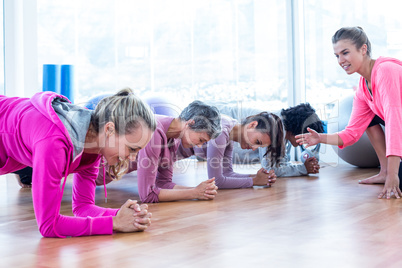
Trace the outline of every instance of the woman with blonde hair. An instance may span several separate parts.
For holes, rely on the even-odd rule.
[[[32,182],[33,205],[39,229],[44,237],[57,237],[111,234],[115,231],[120,232],[144,231],[149,225],[151,216],[146,205],[139,206],[136,201],[129,200],[119,209],[102,208],[95,205],[95,184],[102,156],[112,168],[111,172],[117,177],[124,172],[122,163],[129,159],[134,159],[139,151],[147,145],[156,127],[156,123],[152,111],[128,88],[101,101],[93,112],[70,103],[64,96],[51,92],[39,92],[31,98],[23,98],[0,96],[0,175],[10,173],[28,166],[33,167]],[[60,205],[67,176],[74,172],[72,206],[75,217],[59,215]],[[65,178],[61,188],[62,177]]]

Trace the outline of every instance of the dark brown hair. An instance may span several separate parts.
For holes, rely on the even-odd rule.
[[[367,46],[367,54],[370,58],[371,56],[371,44],[366,34],[361,27],[357,26],[358,27],[344,27],[340,29],[333,35],[332,39],[332,43],[335,44],[339,41],[342,40],[349,40],[354,44],[357,49],[360,49],[365,43]]]
[[[285,148],[284,137],[284,132],[283,125],[281,119],[276,115],[271,113],[263,112],[258,114],[250,116],[244,119],[241,123],[243,126],[251,122],[255,121],[258,123],[255,129],[261,132],[268,134],[271,140],[271,145],[268,146],[266,152],[264,156],[268,156],[269,161],[271,167],[279,165],[279,161],[284,155]]]

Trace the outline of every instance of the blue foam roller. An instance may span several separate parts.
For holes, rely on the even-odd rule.
[[[52,64],[44,64],[43,67],[43,88],[42,86],[43,91],[50,91],[55,92],[60,94],[60,65]]]
[[[74,66],[72,65],[61,65],[61,81],[60,86],[61,84],[60,90],[60,94],[67,97],[71,102],[74,102]]]

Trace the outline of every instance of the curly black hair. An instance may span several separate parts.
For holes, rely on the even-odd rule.
[[[308,132],[307,129],[308,127],[320,133],[324,133],[323,122],[319,118],[314,109],[310,105],[309,103],[303,103],[296,106],[281,110],[281,114],[285,130],[295,135],[306,133]]]

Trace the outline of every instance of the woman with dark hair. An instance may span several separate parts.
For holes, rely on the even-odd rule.
[[[319,173],[320,166],[316,157],[312,157],[305,159],[304,163],[291,163],[290,158],[291,148],[300,146],[295,140],[295,135],[309,132],[307,130],[308,126],[320,133],[324,132],[323,123],[309,103],[302,103],[298,105],[277,111],[271,112],[281,118],[285,132],[286,153],[280,160],[279,165],[274,165],[273,169],[277,177],[302,176]],[[270,165],[272,161],[266,153],[266,148],[261,147],[254,151],[240,148],[239,143],[234,143],[233,156],[233,163],[238,164],[243,164],[260,163],[263,168],[267,170],[271,169]],[[260,113],[264,111],[251,106],[246,103],[233,103],[217,101],[209,101],[208,104],[216,106],[220,112],[237,120],[240,120],[245,117]]]
[[[31,98],[21,98],[0,96],[0,175],[20,170],[28,166],[32,167],[32,192],[35,214],[41,235],[47,237],[84,236],[92,235],[111,234],[115,231],[126,232],[144,231],[149,225],[151,215],[147,210],[146,204],[139,206],[135,201],[129,200],[119,209],[103,208],[95,205],[95,181],[98,175],[101,158],[105,159],[111,168],[111,173],[118,178],[124,171],[124,162],[129,159],[135,159],[139,150],[145,147],[156,127],[156,123],[151,110],[127,88],[114,95],[102,100],[93,112],[70,103],[65,97],[52,92],[39,92]],[[72,204],[74,217],[59,215],[60,205],[67,176],[74,172]],[[60,190],[60,186],[63,177],[65,178]]]
[[[392,193],[399,199],[402,195],[400,188],[400,181],[401,175],[397,176],[402,155],[402,144],[400,136],[402,132],[402,62],[394,58],[382,57],[371,59],[371,44],[365,32],[359,27],[345,27],[338,30],[332,38],[334,53],[340,66],[349,74],[357,73],[361,75],[359,86],[354,97],[352,113],[347,127],[338,133],[330,134],[319,134],[310,129],[308,134],[296,136],[298,142],[304,144],[308,147],[320,143],[337,145],[341,148],[351,145],[359,140],[362,134],[366,131],[379,159],[381,167],[379,174],[359,182],[362,183],[381,183],[386,184],[377,198],[385,198],[389,199]],[[385,135],[380,124],[385,124]]]
[[[276,180],[276,176],[273,170],[268,171],[262,167],[256,174],[241,174],[234,172],[232,167],[233,147],[235,142],[239,143],[242,149],[249,149],[256,150],[259,148],[266,148],[265,155],[271,159],[270,167],[276,166],[284,153],[284,135],[282,122],[279,117],[271,113],[261,112],[261,113],[249,116],[239,123],[234,119],[227,116],[222,116],[222,133],[214,140],[210,141],[202,147],[185,148],[181,147],[178,151],[182,157],[187,157],[194,155],[207,160],[208,172],[208,176],[215,178],[216,185],[220,188],[246,188],[254,186],[271,186]]]

